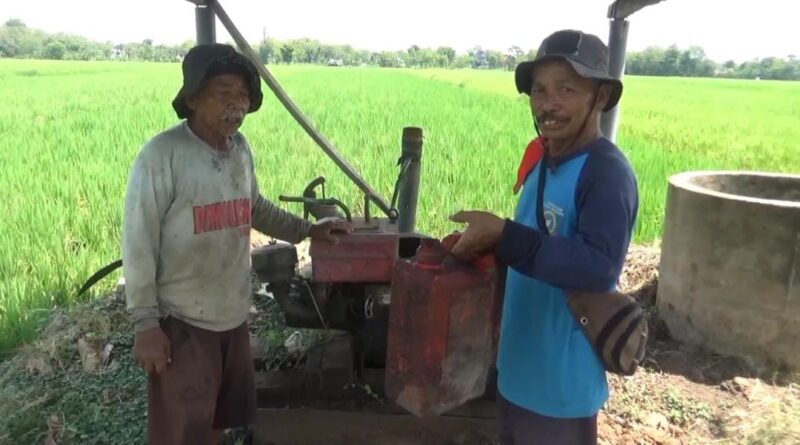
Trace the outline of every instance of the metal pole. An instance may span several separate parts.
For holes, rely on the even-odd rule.
[[[365,194],[369,195],[371,199],[382,212],[391,218],[393,213],[385,199],[367,183],[365,179],[352,167],[327,138],[322,135],[296,105],[261,61],[258,56],[236,27],[219,2],[215,0],[210,6],[234,40],[244,56],[248,57],[254,64],[257,71],[290,114],[314,141],[333,161],[361,190]]]
[[[406,127],[403,129],[401,145],[402,149],[401,161],[401,165],[405,162],[409,163],[401,180],[398,196],[398,208],[399,212],[398,225],[398,229],[400,233],[412,233],[415,229],[416,217],[419,193],[421,170],[421,163],[423,139],[423,132],[421,128],[413,127]]]
[[[610,55],[609,58],[609,74],[618,79],[622,79],[624,74],[625,60],[629,23],[625,18],[617,19],[611,18],[610,23],[609,48]],[[620,106],[619,104],[612,109],[602,114],[601,119],[601,128],[605,136],[613,142],[616,140],[617,129],[618,125],[618,118]]]
[[[195,9],[196,29],[196,36],[197,44],[211,44],[216,42],[215,23],[216,18],[214,13],[213,4],[215,0],[207,0],[205,6],[198,3]]]

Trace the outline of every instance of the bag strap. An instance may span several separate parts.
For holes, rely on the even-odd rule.
[[[549,231],[547,227],[546,220],[544,214],[543,208],[544,192],[546,179],[548,154],[545,152],[540,161],[539,172],[537,195],[537,206],[536,210],[537,214],[537,221],[540,230],[549,235]]]
[[[623,350],[627,344],[630,337],[645,319],[639,303],[632,302],[616,312],[603,328],[594,342],[594,348],[604,366],[608,371],[631,376],[636,366],[631,369],[624,369],[621,362]],[[540,230],[549,235],[543,208],[544,192],[546,180],[548,155],[546,149],[540,161],[537,195],[536,217]],[[626,318],[638,309],[639,313],[629,322],[625,329],[617,339],[610,351],[610,363],[604,359],[604,350],[612,332],[619,327]],[[636,353],[637,358],[644,355],[644,343],[640,341]],[[589,332],[583,329],[584,333],[589,341],[592,342]],[[578,315],[573,310],[573,316],[579,324]],[[567,291],[567,299],[571,301],[573,296]]]

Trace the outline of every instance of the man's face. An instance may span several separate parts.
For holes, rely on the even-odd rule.
[[[225,74],[216,76],[208,80],[197,94],[186,100],[187,105],[192,111],[192,118],[199,124],[220,136],[231,136],[237,131],[243,122],[250,105],[249,91],[243,77],[235,74]]]
[[[533,78],[532,89],[530,93],[530,102],[531,108],[543,137],[553,140],[562,140],[576,137],[580,131],[585,119],[592,109],[601,109],[607,98],[605,87],[595,100],[597,88],[594,81],[579,76],[568,63],[560,60],[552,60],[543,63],[536,67],[532,74]]]

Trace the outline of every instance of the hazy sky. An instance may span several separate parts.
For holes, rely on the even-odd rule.
[[[607,7],[612,0],[560,0],[538,1],[491,0],[487,2],[444,0],[405,0],[401,2],[341,0],[306,0],[282,1],[220,0],[237,26],[250,42],[257,42],[263,34],[280,39],[310,37],[329,43],[350,44],[357,48],[376,50],[405,49],[414,44],[424,47],[450,46],[461,52],[476,45],[489,49],[504,50],[513,45],[528,49],[536,47],[543,37],[559,28],[576,28],[597,34],[606,42],[608,35]],[[710,58],[720,62],[731,59],[739,62],[757,57],[800,55],[800,36],[798,22],[800,15],[800,0],[667,0],[636,13],[631,19],[628,49],[636,51],[651,45],[667,46],[674,43],[683,48],[693,44],[703,46]],[[152,39],[157,43],[176,43],[195,38],[193,5],[184,0],[0,0],[0,22],[14,17],[21,19],[29,26],[52,32],[68,32],[117,43]],[[232,40],[218,21],[216,38],[221,41]]]

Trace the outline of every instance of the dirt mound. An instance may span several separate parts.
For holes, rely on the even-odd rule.
[[[660,258],[660,248],[656,246],[635,245],[630,248],[626,258],[625,265],[619,281],[620,290],[631,295],[647,307],[651,307],[655,305],[658,283],[658,273]]]
[[[645,361],[639,372],[633,377],[609,376],[611,398],[599,417],[600,443],[604,445],[652,444],[657,445],[702,444],[800,444],[800,388],[797,376],[760,374],[743,360],[717,354],[670,339],[665,326],[657,319],[656,304],[660,250],[657,246],[633,246],[629,251],[619,285],[621,291],[631,294],[647,308],[652,329]]]

